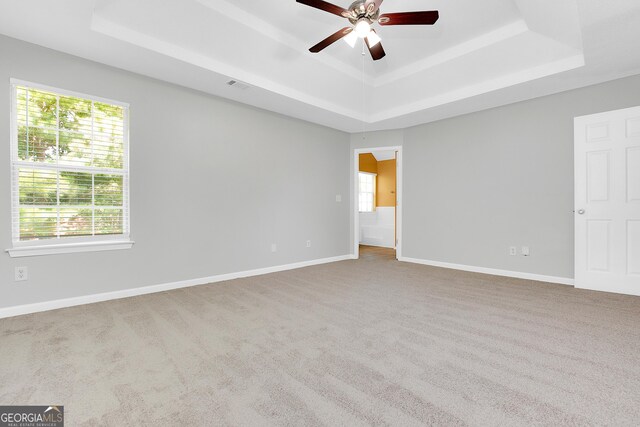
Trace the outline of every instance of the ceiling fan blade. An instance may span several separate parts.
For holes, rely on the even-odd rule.
[[[368,38],[364,38],[365,42],[374,61],[378,60],[384,57],[386,54],[382,46],[382,42],[379,42],[373,46],[370,46],[370,44]]]
[[[380,25],[433,25],[438,20],[439,16],[438,11],[422,11],[418,12],[407,12],[383,14],[380,16],[378,21]]]
[[[342,17],[350,17],[349,11],[343,8],[333,4],[326,2],[322,0],[295,0],[299,3],[325,11]]]
[[[371,14],[375,13],[379,8],[383,0],[366,0],[365,5],[365,7],[368,13]],[[368,9],[372,8],[371,9],[371,10]]]
[[[309,51],[313,53],[317,53],[339,40],[354,30],[352,27],[346,27],[331,35],[317,44],[310,48]]]

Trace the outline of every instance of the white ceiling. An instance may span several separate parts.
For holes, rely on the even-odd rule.
[[[382,13],[423,10],[439,10],[441,19],[433,26],[396,26],[376,27],[388,56],[375,62],[357,46],[354,50],[341,40],[317,55],[306,49],[349,23],[343,18],[288,0],[20,0],[0,3],[0,33],[13,37],[142,74],[345,131],[354,132],[405,127],[640,73],[640,0],[386,0],[381,7]],[[230,78],[244,81],[252,87],[241,90],[225,85]],[[333,0],[335,4],[347,8],[351,0]]]
[[[372,154],[378,162],[379,161],[383,161],[395,159],[396,154],[395,151],[373,151]]]

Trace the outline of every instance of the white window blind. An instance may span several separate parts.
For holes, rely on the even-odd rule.
[[[12,81],[12,136],[11,140],[12,192],[12,233],[14,246],[34,244],[55,244],[75,242],[94,242],[106,239],[129,239],[128,105],[23,82]]]
[[[376,174],[374,174],[363,172],[359,172],[359,212],[373,212],[375,207],[375,192]]]

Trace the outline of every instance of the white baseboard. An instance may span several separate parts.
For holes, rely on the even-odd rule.
[[[10,307],[0,308],[0,319],[21,315],[76,306],[148,294],[230,280],[239,278],[257,276],[277,272],[346,260],[354,259],[353,253],[340,256],[313,260],[283,265],[268,267],[245,271],[218,275],[175,282],[96,294],[49,301]]]
[[[604,286],[596,284],[589,284],[584,282],[580,284],[576,283],[575,287],[578,289],[589,290],[594,291],[611,293],[629,295],[636,296],[640,296],[640,290],[635,287],[629,286],[613,286],[615,287],[608,286]]]
[[[505,270],[481,267],[427,260],[405,257],[400,257],[399,261],[438,267],[487,274],[492,275],[510,277],[537,281],[574,286],[574,279],[561,277],[542,275],[530,273]]]

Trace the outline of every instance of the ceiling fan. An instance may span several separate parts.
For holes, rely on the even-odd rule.
[[[383,58],[386,54],[381,44],[381,40],[371,25],[377,21],[381,26],[402,25],[433,25],[439,18],[439,11],[423,11],[381,14],[379,9],[383,0],[357,0],[346,9],[321,0],[295,0],[298,2],[348,19],[353,26],[343,28],[320,42],[309,49],[313,53],[317,53],[339,40],[343,38],[353,48],[358,38],[363,38],[374,61]]]

